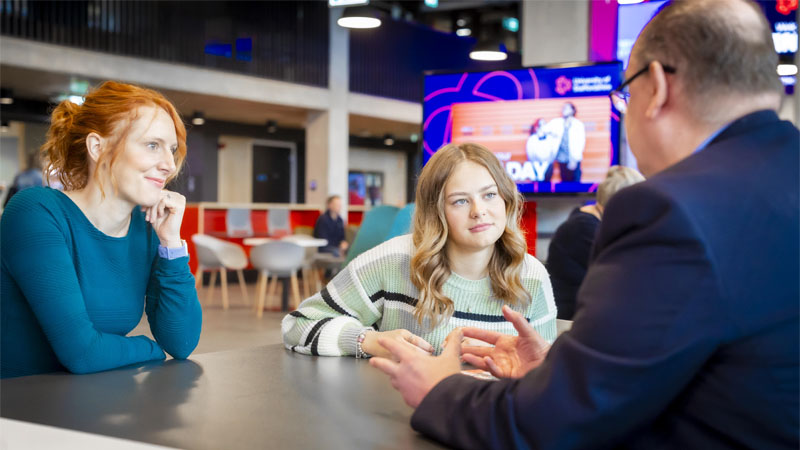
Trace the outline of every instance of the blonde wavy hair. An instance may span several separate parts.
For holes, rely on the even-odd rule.
[[[532,297],[523,286],[521,279],[522,265],[528,247],[519,223],[524,201],[515,184],[502,167],[496,156],[485,147],[476,143],[448,144],[436,151],[423,169],[417,181],[416,204],[412,227],[412,237],[415,250],[411,260],[411,281],[419,291],[419,299],[413,314],[420,324],[428,317],[435,328],[441,317],[450,317],[454,311],[453,301],[442,293],[442,288],[451,273],[450,266],[445,249],[448,239],[448,227],[445,214],[445,185],[460,162],[470,161],[486,168],[496,183],[500,197],[505,201],[506,225],[504,232],[495,244],[495,250],[489,262],[488,271],[493,294],[507,304],[529,303]]]

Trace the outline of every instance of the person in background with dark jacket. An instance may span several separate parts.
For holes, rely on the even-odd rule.
[[[345,238],[344,224],[340,215],[342,207],[341,198],[337,195],[331,195],[326,202],[326,210],[318,219],[315,225],[314,232],[314,237],[319,238],[326,239],[328,242],[326,246],[320,248],[319,252],[332,254],[337,257],[341,257],[346,251],[349,245]]]
[[[577,292],[586,274],[593,242],[606,204],[617,191],[644,180],[643,176],[636,170],[625,166],[611,166],[608,171],[605,180],[598,186],[595,204],[583,206],[572,211],[567,220],[558,227],[549,245],[547,261],[547,267],[552,282],[559,319],[572,320],[575,310]]]
[[[39,186],[43,186],[43,178],[40,158],[38,152],[30,152],[27,156],[27,168],[16,175],[11,186],[9,187],[9,191],[4,201],[3,206],[4,207],[8,204],[9,200],[18,192],[27,188]]]

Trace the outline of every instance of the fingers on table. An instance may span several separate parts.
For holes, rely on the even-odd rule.
[[[432,345],[420,337],[413,334],[409,332],[407,336],[404,336],[406,341],[419,348],[429,353],[433,352],[434,349]]]
[[[414,350],[410,347],[404,342],[398,341],[391,339],[383,338],[379,338],[378,343],[384,348],[389,351],[396,360],[401,361],[405,358],[407,358],[411,355],[413,355]]]

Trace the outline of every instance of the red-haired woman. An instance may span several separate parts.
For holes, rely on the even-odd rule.
[[[9,202],[0,222],[1,267],[0,315],[2,322],[0,345],[0,378],[64,370],[76,373],[94,372],[166,357],[164,351],[176,358],[186,358],[194,349],[199,339],[202,315],[188,261],[186,245],[179,235],[186,198],[163,188],[177,174],[186,154],[184,126],[173,105],[156,91],[109,81],[87,95],[82,106],[64,100],[54,109],[47,141],[41,149],[48,163],[45,173],[56,173],[64,188],[64,193],[50,188],[31,188],[19,193]],[[144,307],[155,341],[143,336],[125,336],[139,323]]]

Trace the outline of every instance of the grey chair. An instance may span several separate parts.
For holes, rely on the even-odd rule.
[[[289,209],[279,208],[274,208],[267,211],[267,230],[270,235],[278,237],[288,235],[292,233],[290,219],[290,213]]]
[[[304,248],[290,241],[273,241],[252,248],[250,255],[251,264],[260,272],[257,286],[258,294],[258,299],[256,303],[257,317],[262,317],[266,296],[274,294],[275,282],[271,286],[270,292],[267,294],[267,281],[270,276],[283,279],[284,283],[282,298],[282,310],[288,309],[288,283],[291,283],[292,298],[294,305],[299,305],[300,301],[299,286],[296,272],[302,268],[305,260],[305,252]]]
[[[210,281],[206,295],[206,303],[210,304],[217,274],[220,275],[223,299],[223,309],[229,309],[229,303],[227,284],[227,270],[233,270],[237,272],[244,302],[250,304],[242,270],[248,265],[247,255],[241,247],[233,243],[204,234],[196,234],[191,237],[197,252],[198,266],[195,274],[197,290],[201,288],[203,272],[207,270],[212,271]]]
[[[254,236],[251,219],[251,209],[235,208],[231,208],[226,211],[226,231],[228,236],[235,237],[247,237]]]
[[[304,291],[304,295],[308,297],[319,291],[321,288],[319,280],[314,269],[314,261],[318,254],[318,247],[304,247],[305,257],[301,270],[302,274]],[[292,234],[281,238],[282,241],[294,242],[302,246],[302,241],[312,240],[316,239],[312,236],[303,234]]]

